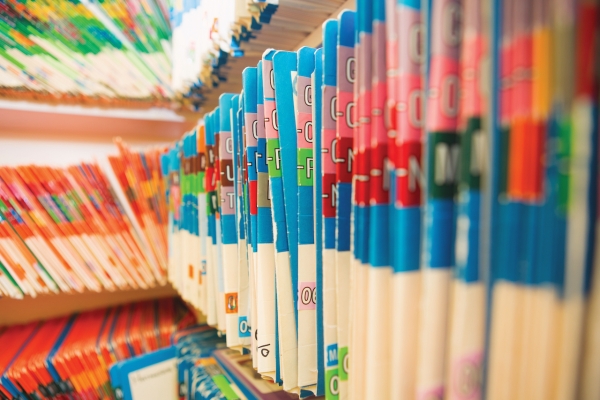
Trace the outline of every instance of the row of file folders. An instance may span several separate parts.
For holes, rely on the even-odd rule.
[[[123,364],[137,359],[137,365],[146,367],[150,364],[144,356],[152,359],[174,345],[195,322],[196,316],[179,300],[167,298],[162,300],[149,301],[90,311],[40,322],[34,322],[0,329],[0,340],[2,347],[0,354],[0,399],[123,399],[124,384],[114,376]],[[171,387],[162,389],[170,394],[177,393],[177,386],[174,382]]]
[[[257,66],[244,69],[242,92],[221,95],[219,105],[161,157],[169,210],[168,278],[184,298],[206,314],[208,323],[225,332],[228,347],[251,350],[253,366],[261,375],[304,397],[314,394],[332,398],[373,399],[552,399],[600,399],[600,342],[596,231],[598,174],[597,62],[592,55],[597,48],[598,10],[597,1],[567,1],[555,4],[537,0],[443,0],[411,1],[357,0],[357,11],[348,10],[323,25],[322,47],[291,51],[266,50]]]
[[[277,400],[291,400],[299,397],[286,392],[278,385],[264,380],[253,370],[250,353],[226,348],[225,337],[215,329],[204,324],[196,325],[194,313],[178,299],[167,298],[129,304],[0,329],[0,341],[3,347],[0,356],[0,399],[54,399],[59,400],[80,399],[153,400]]]
[[[131,152],[124,143],[117,141],[120,153],[105,160],[105,166],[101,163],[85,163],[64,168],[37,166],[0,167],[0,296],[15,298],[53,293],[95,292],[129,289],[145,289],[165,284],[167,280],[167,206],[164,199],[165,187],[160,168],[160,157],[166,149],[155,149],[140,153]]]

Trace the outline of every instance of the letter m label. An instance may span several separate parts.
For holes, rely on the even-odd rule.
[[[435,198],[452,198],[455,194],[458,180],[460,153],[459,136],[451,133],[433,133],[429,135],[428,151],[428,184],[430,197]]]
[[[326,361],[327,367],[330,367],[335,366],[338,364],[337,345],[338,344],[331,344],[327,346],[326,351],[326,355],[327,359]]]

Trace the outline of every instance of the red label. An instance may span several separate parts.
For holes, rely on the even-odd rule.
[[[336,168],[337,182],[350,183],[352,182],[352,166],[354,162],[353,147],[353,138],[342,137],[337,140],[335,148],[336,156]]]
[[[372,155],[370,181],[370,200],[371,204],[385,204],[389,203],[389,175],[387,159],[388,145],[384,143],[380,143],[372,149]]]
[[[396,199],[400,207],[404,207],[417,206],[421,204],[421,183],[423,179],[423,174],[421,165],[422,145],[418,142],[408,142],[400,145],[397,152],[396,173],[397,190]]]
[[[258,182],[254,180],[255,181],[249,181],[249,185],[250,203],[250,211],[251,215],[257,215],[257,194]]]
[[[365,173],[358,173],[355,177],[355,197],[357,205],[365,206],[369,204],[369,197],[370,175],[368,169]],[[365,161],[364,166],[368,167],[369,166],[368,162],[371,158],[372,149],[366,149],[364,153],[363,157]]]
[[[324,217],[336,217],[336,198],[337,194],[336,183],[336,174],[323,174],[322,179],[322,212]]]

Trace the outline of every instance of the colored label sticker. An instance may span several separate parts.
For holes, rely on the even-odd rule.
[[[432,166],[428,172],[428,190],[430,198],[439,199],[452,199],[456,193],[456,186],[458,179],[460,153],[459,136],[454,134],[442,133],[431,133],[428,142],[429,149],[428,154],[429,159],[427,164]]]
[[[483,353],[478,352],[459,359],[455,362],[451,384],[452,397],[461,400],[469,400],[481,398],[482,375],[482,367]]]
[[[298,148],[298,186],[313,186],[313,172],[314,167],[313,150],[305,148]]]
[[[339,397],[339,384],[340,378],[338,372],[338,368],[334,368],[326,371],[325,376],[325,381],[326,383],[325,388],[326,392],[325,394],[327,400],[332,399],[337,400]]]
[[[237,292],[233,292],[231,293],[226,293],[225,296],[225,310],[227,314],[233,314],[238,312],[238,294]]]
[[[281,164],[281,151],[279,143],[279,139],[267,139],[267,160],[269,175],[271,177],[282,177]]]
[[[418,400],[443,400],[444,396],[444,390],[443,386],[442,386],[434,388],[425,390],[424,390],[419,393],[417,397]]]
[[[315,310],[316,308],[317,295],[315,282],[299,282],[298,299],[298,310]]]
[[[341,347],[343,348],[339,348],[338,354],[339,364],[340,364],[338,368],[339,372],[340,379],[343,381],[347,381],[348,379],[349,367],[349,360],[348,347]]]
[[[238,329],[239,337],[250,337],[251,335],[251,328],[249,324],[246,316],[240,316],[238,319]]]
[[[329,367],[333,367],[338,365],[338,352],[337,343],[335,343],[327,346],[326,351],[326,366]]]

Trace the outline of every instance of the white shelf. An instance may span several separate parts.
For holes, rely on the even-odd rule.
[[[110,142],[114,137],[119,136],[130,142],[162,142],[176,140],[185,132],[195,126],[199,117],[197,113],[170,110],[165,108],[115,108],[92,106],[54,104],[25,101],[0,100],[0,138],[13,139],[36,139],[74,141],[79,142],[83,141]]]
[[[97,293],[91,292],[68,294],[67,293],[42,295],[34,298],[30,297],[20,300],[8,298],[0,298],[0,326],[7,326],[69,315],[73,313],[114,306],[133,302],[178,296],[172,286],[168,285],[149,289],[124,290],[112,292],[103,292]]]

